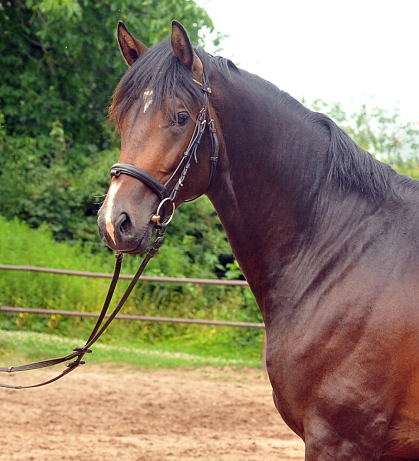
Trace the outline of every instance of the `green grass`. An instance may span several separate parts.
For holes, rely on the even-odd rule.
[[[225,345],[220,344],[218,348],[213,345],[194,345],[192,341],[181,344],[179,340],[167,341],[158,345],[144,344],[104,344],[99,341],[92,346],[93,353],[85,356],[87,364],[114,363],[143,367],[150,369],[169,368],[180,368],[187,369],[206,366],[244,368],[260,368],[262,349],[260,349],[260,357],[256,358],[253,351],[248,350],[244,347],[228,350]],[[68,338],[51,334],[21,331],[12,331],[0,330],[0,361],[3,366],[16,366],[24,363],[68,355],[74,347],[80,347],[85,344],[85,340]]]
[[[95,321],[85,318],[54,315],[54,309],[100,312],[110,280],[29,272],[22,272],[2,270],[0,274],[0,303],[7,306],[43,308],[52,310],[50,315],[21,314],[0,312],[0,329],[3,333],[0,343],[0,357],[13,353],[31,361],[69,353],[73,347],[85,344],[82,340],[72,341],[65,351],[47,344],[57,344],[56,337],[63,341],[67,338],[88,338]],[[149,367],[205,366],[209,365],[259,367],[264,331],[247,328],[218,327],[186,324],[124,321],[115,321],[101,339],[93,354],[87,357],[88,361],[121,362]],[[120,313],[153,316],[249,322],[261,322],[261,314],[248,288],[142,282],[136,287]],[[0,216],[0,263],[32,265],[98,272],[112,272],[115,258],[108,252],[93,252],[87,247],[55,242],[46,226],[35,230],[16,220],[8,221]],[[208,275],[203,268],[187,266],[181,251],[165,246],[160,254],[149,263],[149,275],[190,276],[204,277]],[[124,273],[134,273],[141,258],[125,258],[123,266]],[[115,306],[129,282],[120,279],[111,307]],[[12,337],[25,338],[47,338],[42,345],[34,344],[31,339],[22,340],[17,350]]]
[[[12,366],[69,354],[73,348],[83,346],[96,321],[85,318],[54,315],[55,309],[100,312],[110,280],[2,270],[0,274],[0,301],[3,305],[51,309],[51,315],[24,314],[0,312],[0,360],[3,366]],[[218,327],[187,324],[123,321],[116,320],[93,347],[93,353],[85,357],[87,363],[114,363],[151,368],[184,368],[214,366],[219,367],[260,368],[264,331],[247,328]],[[261,320],[259,311],[248,288],[152,283],[143,282],[138,284],[122,311],[123,314],[252,322]],[[8,221],[0,216],[0,263],[31,265],[111,273],[115,258],[107,252],[94,253],[82,246],[55,242],[45,225],[35,231],[17,220]],[[166,247],[166,253],[158,255],[149,265],[151,275],[188,276],[186,264],[179,254]],[[123,272],[135,273],[138,258],[125,258]],[[115,305],[129,282],[120,280],[111,307]],[[206,276],[196,268],[191,272],[195,276]]]

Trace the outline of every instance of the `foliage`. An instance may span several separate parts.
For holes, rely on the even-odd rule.
[[[14,0],[0,3],[0,63],[3,69],[0,87],[0,213],[10,219],[15,215],[36,228],[46,222],[57,240],[97,241],[96,214],[101,198],[106,192],[109,180],[109,167],[118,159],[118,151],[111,147],[119,142],[105,120],[110,96],[126,67],[121,56],[114,36],[117,21],[121,19],[149,46],[170,37],[171,18],[175,18],[183,22],[194,42],[204,40],[202,30],[213,30],[212,21],[203,9],[190,0],[111,0],[100,2],[93,0]]]
[[[203,42],[206,31],[213,31],[212,21],[203,9],[190,0],[106,0],[18,0],[0,3],[0,62],[3,69],[0,91],[0,211],[1,246],[0,259],[2,263],[57,267],[95,271],[111,271],[113,256],[98,242],[96,213],[109,185],[109,167],[118,159],[118,140],[106,122],[106,112],[111,93],[125,70],[114,36],[117,21],[122,20],[148,46],[169,38],[171,19],[176,18],[184,24],[193,42]],[[202,198],[178,211],[161,251],[148,267],[148,274],[156,275],[207,277],[221,276],[240,277],[241,273],[227,266],[235,262],[218,218],[207,198]],[[124,309],[125,313],[251,321],[260,321],[260,313],[249,289],[209,286],[141,283],[135,291]],[[0,302],[14,306],[99,311],[108,284],[106,280],[9,271],[2,271],[0,282]],[[130,324],[116,324],[106,336],[108,342],[130,339],[145,342],[165,341],[174,336],[204,349],[210,344],[225,344],[227,348],[243,344],[258,344],[260,331],[137,322]],[[60,317],[53,314],[46,316],[0,314],[2,328],[85,336],[92,324],[91,320]],[[132,274],[138,261],[128,257],[123,269]],[[122,281],[118,290],[122,290],[127,283]]]
[[[96,215],[99,204],[108,186],[109,179],[109,165],[113,163],[118,154],[116,149],[98,152],[89,159],[84,158],[79,167],[84,167],[82,174],[78,168],[70,167],[64,156],[64,152],[57,153],[53,162],[47,154],[55,150],[57,141],[50,136],[40,136],[33,138],[22,136],[9,136],[2,146],[3,162],[0,160],[2,172],[0,183],[0,213],[9,219],[19,217],[36,229],[46,222],[57,240],[71,240],[97,242]]]
[[[393,111],[388,111],[377,106],[371,98],[365,102],[359,103],[351,113],[345,112],[340,103],[334,103],[330,104],[320,99],[314,101],[311,105],[311,109],[320,112],[326,113],[343,129],[351,136],[360,147],[374,155],[379,159],[388,163],[402,166],[407,161],[418,158],[419,152],[419,127],[413,122],[404,123],[401,118],[399,110],[396,106]]]
[[[193,41],[199,41],[199,30],[205,27],[213,29],[211,20],[204,10],[189,0],[111,0],[100,2],[93,0],[16,0],[3,2],[0,11],[0,22],[3,26],[0,42],[0,52],[2,68],[2,80],[0,86],[0,98],[5,116],[7,133],[34,137],[48,134],[57,120],[63,128],[62,136],[64,144],[71,145],[78,142],[95,144],[99,148],[107,147],[109,140],[105,130],[106,109],[112,91],[125,69],[115,41],[114,32],[118,20],[124,20],[145,43],[149,46],[169,37],[171,19],[176,18],[185,24]]]

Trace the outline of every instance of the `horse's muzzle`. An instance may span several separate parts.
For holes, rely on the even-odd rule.
[[[111,217],[107,215],[107,213],[101,209],[98,215],[98,226],[101,239],[106,243],[109,248],[116,251],[133,254],[137,254],[144,253],[148,248],[151,238],[152,232],[156,224],[148,219],[144,226],[139,227],[135,225],[133,219],[128,212],[125,211]]]

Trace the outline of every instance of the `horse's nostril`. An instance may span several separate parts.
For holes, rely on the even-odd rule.
[[[128,215],[124,213],[122,213],[120,218],[119,221],[119,230],[121,235],[124,236],[131,234],[132,226],[131,220],[130,219]]]

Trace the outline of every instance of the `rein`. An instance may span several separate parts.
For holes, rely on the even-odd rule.
[[[207,75],[203,73],[203,83],[192,80],[200,86],[204,93],[204,105],[198,115],[194,131],[186,151],[171,177],[164,185],[147,172],[138,168],[131,164],[117,163],[112,166],[110,171],[111,177],[117,177],[121,174],[125,174],[142,181],[152,189],[161,200],[151,221],[155,222],[157,231],[155,240],[118,304],[102,326],[104,320],[113,296],[119,278],[123,257],[123,253],[117,253],[114,272],[103,307],[89,338],[84,346],[74,348],[72,353],[62,357],[32,363],[15,367],[0,367],[0,372],[12,373],[44,368],[68,362],[63,372],[57,376],[44,382],[26,386],[10,385],[0,383],[0,387],[14,389],[24,389],[40,387],[56,381],[68,374],[84,363],[83,357],[87,354],[92,353],[91,346],[99,339],[122,308],[138,281],[150,259],[156,254],[163,242],[166,228],[172,219],[175,211],[175,202],[183,185],[189,170],[192,158],[198,163],[197,151],[206,126],[208,123],[212,146],[210,173],[208,185],[206,190],[210,187],[218,159],[218,140],[214,120],[210,117],[209,106],[209,96],[211,92]],[[170,202],[172,206],[171,214],[167,217],[163,210],[165,202]],[[169,195],[168,191],[180,171],[180,176]]]
[[[103,306],[100,314],[89,338],[83,347],[74,348],[72,353],[62,357],[36,362],[21,366],[0,367],[0,372],[5,372],[9,373],[33,370],[54,366],[75,359],[74,361],[66,364],[66,369],[59,375],[47,381],[38,384],[25,386],[11,385],[0,383],[0,387],[15,389],[24,389],[40,387],[56,381],[68,374],[79,366],[85,363],[83,359],[84,355],[93,352],[90,348],[100,337],[105,331],[121,309],[135,286],[149,261],[157,252],[163,242],[164,234],[167,223],[166,222],[159,225],[154,243],[150,249],[121,299],[116,307],[105,323],[101,326],[106,314],[114,293],[119,277],[123,257],[122,253],[116,253],[116,263],[112,280]]]

